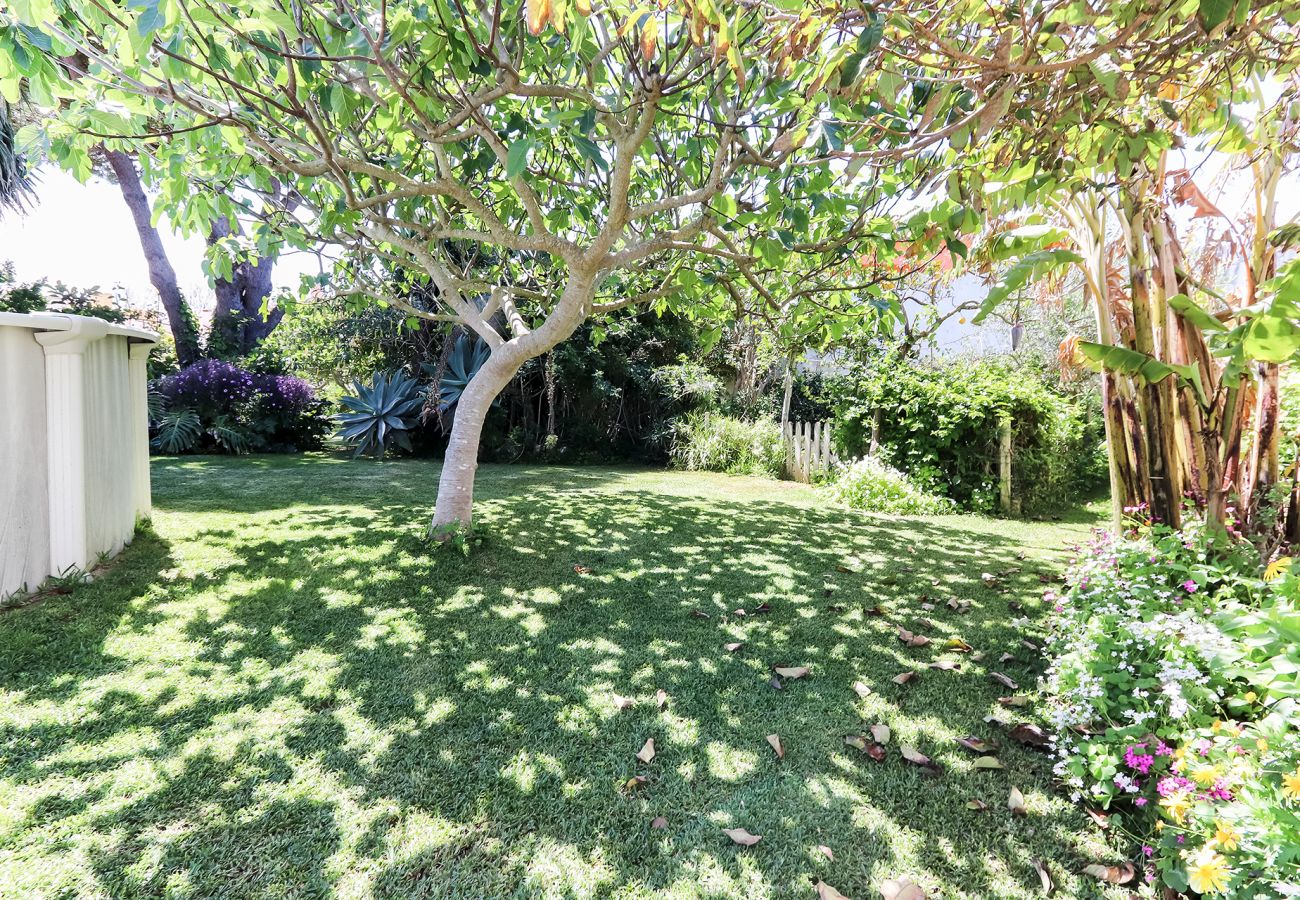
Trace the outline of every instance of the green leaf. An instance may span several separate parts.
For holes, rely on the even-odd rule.
[[[1062,265],[1080,261],[1081,257],[1072,251],[1058,248],[1033,251],[1018,259],[991,288],[973,322],[979,324],[1003,302],[1031,281]]]
[[[522,139],[512,143],[508,149],[506,163],[506,179],[514,179],[523,173],[527,166],[528,156],[536,144],[530,139]]]
[[[1191,324],[1203,331],[1226,331],[1227,327],[1214,316],[1206,311],[1184,294],[1178,294],[1168,299],[1168,305]]]
[[[1199,23],[1205,32],[1209,33],[1227,20],[1232,11],[1234,0],[1200,0],[1198,8],[1197,17]]]
[[[1080,341],[1077,348],[1090,368],[1121,373],[1149,384],[1155,384],[1171,376],[1176,376],[1184,383],[1193,388],[1202,406],[1208,406],[1208,399],[1200,379],[1199,369],[1192,365],[1176,365],[1162,362],[1146,354],[1126,348],[1106,345],[1088,341]]]

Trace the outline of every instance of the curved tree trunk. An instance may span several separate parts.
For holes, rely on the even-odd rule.
[[[457,402],[454,419],[440,477],[435,509],[429,533],[432,538],[445,539],[456,527],[467,528],[472,524],[473,493],[482,428],[492,402],[514,377],[525,362],[543,354],[571,335],[585,318],[595,292],[596,277],[594,272],[573,272],[555,308],[542,325],[535,330],[522,333],[494,348],[488,359],[466,386]]]
[[[125,152],[103,148],[103,154],[114,172],[122,195],[132,215],[149,272],[150,280],[160,297],[176,347],[178,361],[183,366],[193,362],[198,358],[198,336],[194,329],[174,270],[167,256],[158,231],[152,224],[150,207],[132,157]]]
[[[283,315],[283,310],[277,307],[263,317],[262,306],[273,290],[272,279],[274,259],[262,256],[255,262],[241,262],[234,265],[231,279],[217,278],[214,285],[216,303],[212,324],[212,334],[223,351],[238,356],[245,356],[254,350],[277,326]],[[222,216],[212,222],[208,240],[209,247],[231,235],[240,233],[239,225]]]

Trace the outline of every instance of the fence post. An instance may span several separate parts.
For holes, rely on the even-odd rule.
[[[1012,431],[1010,418],[1002,420],[1000,424],[999,458],[1000,506],[1002,512],[1007,515],[1012,514]]]

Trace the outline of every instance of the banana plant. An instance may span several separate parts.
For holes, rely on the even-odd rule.
[[[355,446],[354,458],[366,454],[382,459],[386,453],[399,449],[409,452],[412,448],[409,433],[416,424],[424,402],[423,390],[415,379],[398,372],[375,372],[369,385],[356,381],[353,385],[353,394],[342,398],[341,402],[346,411],[337,416],[340,424],[338,435],[344,442]]]

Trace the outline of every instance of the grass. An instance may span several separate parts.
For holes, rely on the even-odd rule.
[[[888,520],[836,509],[810,488],[756,479],[643,470],[484,467],[479,478],[480,545],[467,557],[420,541],[437,479],[433,463],[258,457],[156,461],[154,531],[143,533],[105,576],[73,593],[0,615],[0,897],[609,897],[811,898],[818,878],[854,898],[876,898],[882,880],[907,875],[936,896],[1040,896],[1032,858],[1045,859],[1063,897],[1095,889],[1075,873],[1107,852],[1104,841],[1054,788],[1045,756],[1007,743],[988,714],[1011,718],[987,672],[995,667],[1028,686],[1037,672],[1020,639],[1040,629],[1014,620],[1042,616],[1038,574],[1059,568],[1063,543],[1084,536],[1088,522],[1033,524],[970,517]],[[979,771],[955,739],[968,733],[1002,739],[1002,771]],[[875,763],[843,741],[879,721],[894,730],[887,760]],[[907,627],[928,615],[931,646],[906,648],[887,620],[863,612],[878,604]],[[927,668],[959,636],[987,655],[952,672]],[[899,743],[912,744],[943,767],[937,779],[900,758]],[[812,674],[776,690],[768,684],[772,665],[810,666]],[[720,830],[734,825],[764,837],[755,848],[735,847]],[[1029,815],[1013,818],[1005,804],[1011,785],[1025,793]],[[1003,592],[986,587],[980,574],[1014,569]],[[634,755],[653,736],[658,754],[647,766]],[[950,596],[974,601],[966,615],[941,605]],[[778,760],[764,738],[778,732],[786,754]],[[900,687],[892,677],[912,668],[919,678]],[[617,711],[614,694],[635,698],[634,708]],[[767,601],[770,614],[734,616]],[[1005,650],[1021,660],[995,664]]]

